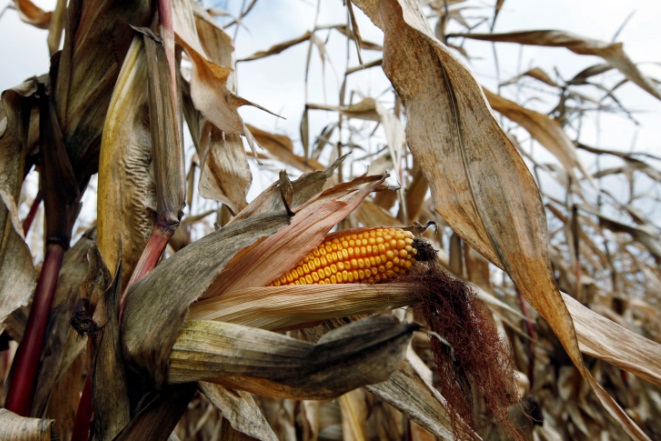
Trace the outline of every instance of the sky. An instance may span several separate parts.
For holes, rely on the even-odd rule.
[[[245,107],[240,110],[246,121],[263,129],[288,134],[299,148],[299,124],[306,96],[309,102],[335,105],[345,67],[358,65],[354,46],[347,47],[345,39],[332,31],[322,31],[317,34],[325,43],[327,57],[322,64],[318,51],[313,50],[307,86],[304,81],[308,43],[302,44],[271,58],[237,64],[238,90],[240,95],[284,117],[276,118],[254,108]],[[661,80],[661,5],[658,0],[633,0],[626,2],[611,0],[557,0],[553,2],[537,0],[506,0],[495,27],[497,32],[537,29],[555,29],[568,31],[587,37],[608,41],[620,30],[616,40],[624,43],[624,51],[649,75]],[[620,115],[595,114],[582,129],[580,140],[587,144],[620,151],[643,151],[661,155],[661,103],[633,85],[627,83],[618,93],[625,107],[634,110],[635,123]],[[236,36],[236,58],[240,59],[281,41],[299,36],[313,27],[318,3],[312,0],[260,0],[239,29],[229,28],[229,33]],[[25,78],[45,72],[49,66],[45,32],[22,23],[14,10],[5,10],[0,19],[0,58],[3,62],[0,71],[0,91],[19,83]],[[568,79],[586,67],[601,62],[600,58],[580,56],[559,48],[522,47],[514,44],[499,44],[497,50],[501,81],[512,77],[532,67],[540,67],[550,74]],[[492,46],[486,42],[466,41],[465,46],[474,57],[466,62],[482,83],[493,89],[497,85]],[[379,69],[369,69],[351,77],[349,89],[365,96],[379,96],[390,86]],[[321,0],[317,25],[341,24],[347,20],[341,0]],[[360,29],[364,39],[380,42],[380,31],[356,8]],[[493,7],[493,1],[467,1],[466,17],[484,15]],[[335,120],[335,116],[314,112],[312,133],[318,133],[325,124]],[[550,94],[548,100],[529,101],[525,105],[542,112],[548,112],[556,102]],[[234,11],[244,2],[217,0],[204,4]],[[365,62],[380,58],[380,52],[362,51]],[[617,72],[606,74],[606,81],[613,85],[620,77]],[[626,196],[626,188],[615,181],[612,190]],[[55,0],[41,0],[35,3],[46,9],[51,8]],[[512,99],[518,93],[512,88],[503,88],[503,93]],[[265,184],[256,177],[254,194]],[[8,4],[8,0],[0,0],[0,11]],[[588,169],[595,172],[595,164],[587,163]],[[588,161],[593,157],[582,155]]]

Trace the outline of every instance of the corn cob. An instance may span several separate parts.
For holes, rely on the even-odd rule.
[[[268,285],[270,286],[339,283],[376,283],[388,281],[407,273],[416,260],[431,260],[429,254],[430,245],[414,238],[413,233],[400,229],[387,227],[337,233],[331,235],[288,272]],[[422,254],[427,255],[422,259],[418,255],[422,247]]]

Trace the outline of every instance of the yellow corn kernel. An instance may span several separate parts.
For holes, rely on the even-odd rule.
[[[308,256],[303,259],[292,269],[271,283],[270,286],[278,286],[300,284],[340,283],[373,283],[386,282],[408,272],[416,260],[417,251],[412,232],[395,228],[375,228],[347,234],[337,233],[317,246]]]

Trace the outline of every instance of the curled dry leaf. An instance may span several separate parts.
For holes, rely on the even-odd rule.
[[[209,130],[207,136],[203,137],[202,146],[207,155],[202,156],[203,167],[199,185],[200,195],[204,197],[222,202],[228,206],[234,213],[238,213],[247,206],[246,198],[248,190],[252,181],[252,177],[245,153],[243,143],[239,135],[225,134],[210,124],[206,124],[204,128]]]
[[[14,4],[22,21],[41,29],[48,29],[50,25],[52,14],[50,11],[45,11],[31,1],[29,0],[16,0]]]
[[[183,79],[180,83],[184,92],[184,111],[201,163],[201,173],[199,185],[200,196],[225,203],[235,214],[247,205],[246,197],[252,178],[240,136],[231,132],[225,132],[209,122],[202,112],[198,111],[191,95],[191,87]],[[232,66],[233,45],[228,35],[200,11],[195,11],[194,23],[201,48],[213,62],[221,66]],[[189,24],[188,34],[193,35],[193,25]],[[228,90],[232,89],[231,76],[227,83]]]
[[[254,151],[254,140],[245,126],[237,110],[241,105],[253,104],[240,98],[233,93],[228,82],[233,71],[230,66],[217,64],[227,59],[219,57],[217,53],[209,55],[201,41],[198,32],[192,4],[185,0],[173,0],[175,34],[177,43],[182,46],[191,59],[193,66],[190,84],[190,94],[194,105],[202,114],[206,120],[210,122],[220,130],[228,134],[239,135],[245,135]],[[216,35],[223,32],[219,29],[215,30]],[[204,33],[209,30],[205,26]]]
[[[251,61],[267,57],[278,54],[296,45],[304,42],[309,40],[313,34],[311,31],[307,31],[302,35],[296,38],[279,43],[264,51],[259,51],[245,58],[238,60],[239,62]]]
[[[501,84],[504,86],[512,84],[516,84],[521,78],[528,77],[533,78],[549,86],[554,87],[560,87],[545,71],[540,68],[535,67]]]
[[[292,197],[288,208],[294,212],[299,210],[303,204],[319,193],[333,181],[333,173],[344,159],[343,157],[337,160],[326,169],[322,171],[317,171],[305,173],[295,180],[291,182],[291,187]],[[271,213],[276,213],[287,214],[288,212],[283,201],[283,191],[280,187],[281,182],[276,182],[266,189],[252,201],[248,207],[240,212],[230,222],[234,222],[256,216]]]
[[[138,35],[129,49],[110,103],[103,133],[99,162],[97,220],[98,230],[98,247],[111,273],[115,273],[118,260],[121,254],[122,278],[122,286],[125,286],[146,244],[153,226],[156,207],[154,184],[150,171],[151,153],[151,138],[149,124],[144,115],[148,114],[146,88],[147,79],[145,54],[143,48],[142,38]]]
[[[260,394],[301,399],[329,399],[366,384],[374,384],[387,380],[400,364],[413,333],[419,326],[414,324],[402,323],[392,315],[362,319],[328,332],[315,344],[252,327],[212,321],[187,321],[173,347],[169,363],[167,381],[173,383],[212,379],[223,383],[224,377],[230,377],[228,382],[241,389],[251,389],[249,381],[243,382],[240,378],[246,377],[261,380]]]
[[[19,222],[17,202],[20,195],[26,164],[26,157],[30,148],[28,140],[28,133],[33,105],[32,98],[36,91],[37,82],[34,78],[17,87],[3,92],[0,105],[0,280],[0,333],[5,329],[5,321],[12,312],[28,304],[36,283],[36,276],[30,251],[24,239],[22,227]]]
[[[417,3],[407,0],[378,2],[374,0],[356,2],[384,33],[384,70],[406,107],[408,121],[407,140],[412,151],[429,179],[435,208],[458,234],[475,249],[506,271],[526,298],[549,323],[572,359],[608,411],[634,439],[648,439],[644,433],[603,389],[584,366],[570,315],[554,282],[548,255],[546,221],[539,192],[525,164],[491,114],[482,90],[468,70],[447,47],[435,38]],[[511,190],[517,192],[517,198],[511,197]]]
[[[30,418],[19,416],[3,408],[0,411],[0,425],[2,433],[2,439],[8,441],[49,441],[58,439],[54,430],[54,421],[48,419]]]
[[[259,145],[265,149],[276,159],[284,163],[292,166],[304,172],[311,172],[317,170],[322,170],[325,168],[319,162],[313,159],[308,159],[306,163],[305,158],[293,153],[293,144],[291,140],[288,136],[272,133],[262,130],[250,125],[246,125]]]
[[[623,43],[609,43],[580,36],[566,32],[554,30],[542,30],[538,31],[525,31],[497,34],[457,34],[453,35],[467,38],[488,41],[517,43],[525,45],[530,45],[554,47],[564,47],[579,55],[592,55],[601,57],[613,67],[617,69],[628,79],[633,82],[656,98],[661,99],[661,93],[652,80],[642,73],[626,54],[623,49]]]

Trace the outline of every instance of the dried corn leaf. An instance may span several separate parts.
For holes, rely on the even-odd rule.
[[[246,196],[252,181],[252,177],[241,138],[237,135],[223,133],[212,125],[206,123],[205,128],[208,132],[202,139],[202,151],[207,153],[202,157],[202,172],[200,178],[199,188],[201,196],[225,203],[235,214],[247,207]]]
[[[275,158],[281,162],[292,166],[304,172],[309,172],[323,170],[324,166],[314,159],[308,159],[307,161],[302,157],[293,153],[293,144],[291,140],[288,136],[271,133],[257,128],[250,125],[246,125],[259,145],[265,149]]]
[[[393,374],[388,380],[381,383],[367,386],[367,390],[378,396],[403,413],[422,427],[439,438],[450,441],[454,439],[452,428],[445,401],[435,388],[424,381],[417,373],[407,360],[398,371]]]
[[[267,57],[278,54],[294,46],[309,40],[313,34],[311,31],[307,31],[307,32],[300,36],[296,38],[279,43],[264,51],[259,51],[245,58],[238,60],[240,62],[251,61]]]
[[[411,0],[378,2],[368,0],[355,3],[384,31],[384,70],[406,107],[408,120],[407,139],[412,152],[421,165],[430,181],[435,208],[458,234],[474,248],[495,264],[505,269],[525,297],[549,323],[572,359],[608,411],[634,439],[648,439],[645,434],[603,389],[584,366],[569,313],[553,280],[547,249],[548,242],[544,212],[538,189],[523,161],[488,109],[481,89],[466,67],[434,36],[418,5]],[[517,191],[517,198],[511,197],[511,191]]]
[[[237,134],[225,133],[207,121],[203,115],[196,109],[191,97],[190,87],[186,82],[180,81],[184,92],[184,108],[198,156],[201,160],[201,173],[199,187],[201,196],[225,203],[235,214],[246,206],[246,195],[251,183],[252,178],[241,139]],[[232,62],[233,45],[230,38],[223,30],[216,26],[208,16],[201,11],[195,10],[195,29],[199,38],[199,42],[206,55],[215,63],[222,66],[231,66]],[[228,83],[227,87],[231,89],[232,85]],[[188,32],[192,32],[191,24]]]
[[[578,181],[573,169],[578,169],[592,183],[592,178],[583,165],[577,153],[576,148],[571,140],[558,122],[541,113],[525,108],[514,102],[492,92],[487,89],[483,89],[492,108],[518,124],[531,134],[531,136],[535,139],[558,159],[572,179]]]
[[[269,213],[277,213],[286,214],[290,211],[298,211],[302,205],[321,192],[324,187],[328,184],[335,171],[344,158],[342,157],[337,160],[324,171],[317,171],[305,173],[295,180],[290,183],[291,187],[291,199],[287,208],[284,204],[283,194],[285,190],[281,188],[281,181],[273,184],[262,192],[251,202],[249,206],[238,214],[231,222]]]
[[[661,93],[652,80],[642,73],[624,52],[622,43],[609,43],[597,40],[586,38],[566,32],[554,30],[541,30],[539,31],[525,31],[497,34],[455,34],[455,36],[487,41],[517,43],[525,45],[556,47],[564,47],[573,52],[580,55],[592,55],[601,57],[613,67],[617,69],[628,79],[655,97],[661,100]]]
[[[31,1],[29,0],[16,0],[14,3],[21,20],[38,28],[43,29],[49,29],[52,14],[50,11],[45,11]]]
[[[644,224],[646,225],[634,226],[628,225],[613,219],[587,206],[581,206],[582,209],[598,217],[600,226],[615,232],[621,232],[629,234],[634,239],[644,245],[647,249],[658,261],[661,260],[661,240],[658,228],[653,225]]]
[[[219,384],[204,382],[199,382],[199,386],[201,390],[210,401],[222,412],[223,418],[230,422],[233,429],[251,437],[266,441],[278,441],[277,437],[269,425],[253,397],[248,393],[226,388]]]
[[[349,118],[353,118],[370,121],[380,121],[381,117],[377,110],[377,102],[372,98],[365,98],[362,100],[348,106],[335,106],[319,104],[307,104],[308,109],[319,110],[336,111]]]
[[[156,206],[154,185],[150,170],[151,154],[151,138],[149,124],[144,118],[148,114],[145,82],[147,82],[146,61],[141,37],[137,37],[129,50],[113,93],[104,128],[99,163],[97,221],[98,231],[98,247],[110,272],[114,274],[120,253],[122,269],[122,286],[125,286],[146,244],[153,225]]]
[[[410,285],[399,283],[390,283],[378,285],[346,284],[254,287],[229,292],[194,303],[190,308],[189,320],[213,320],[239,324],[271,330],[286,329],[330,319],[382,312],[411,304],[418,300],[418,295]]]
[[[0,334],[4,329],[7,318],[14,311],[28,304],[35,286],[35,272],[30,251],[24,239],[22,227],[19,222],[17,202],[19,197],[26,167],[26,157],[30,148],[28,140],[28,133],[32,109],[32,98],[36,91],[37,80],[30,80],[17,87],[3,92],[0,105],[0,280]]]
[[[285,386],[280,392],[293,393],[292,398],[329,399],[361,386],[386,381],[401,362],[413,332],[419,325],[402,323],[392,316],[365,318],[328,332],[315,344],[259,329],[233,324],[208,321],[187,321],[172,350],[167,377],[169,383],[176,383],[199,380],[245,377],[261,379]]]
[[[543,83],[553,87],[560,87],[556,82],[552,80],[550,76],[543,70],[540,68],[535,67],[507,81],[502,84],[504,86],[512,84],[516,84],[521,78],[528,77],[533,78]]]
[[[0,434],[3,440],[10,441],[49,441],[58,439],[55,433],[53,420],[45,419],[22,417],[2,408],[0,411]]]
[[[65,40],[57,68],[55,91],[55,99],[66,146],[69,156],[78,176],[88,176],[96,172],[99,165],[99,148],[111,95],[124,60],[135,33],[128,25],[140,27],[148,25],[152,17],[152,2],[144,0],[126,3],[119,3],[109,0],[103,0],[92,2],[69,2]]]
[[[231,87],[228,83],[232,70],[230,66],[220,65],[216,59],[218,54],[208,55],[198,33],[193,8],[193,4],[185,0],[174,0],[173,4],[176,41],[189,55],[193,64],[192,74],[190,84],[190,94],[195,107],[200,111],[206,120],[210,122],[223,132],[236,135],[246,135],[252,147],[253,142],[237,110],[239,106],[250,103],[238,97],[231,92]],[[209,29],[205,28],[204,33]]]
[[[184,112],[199,158],[202,158],[201,172],[199,186],[200,195],[224,203],[235,213],[246,207],[246,195],[252,180],[251,173],[247,162],[243,144],[239,136],[224,133],[208,122],[194,106],[190,97],[190,89],[186,81],[180,81],[181,85],[184,91]]]
[[[661,385],[661,345],[643,337],[594,312],[582,305],[570,296],[565,294],[563,296],[574,321],[581,350],[588,355],[601,359],[628,371],[654,384]]]

